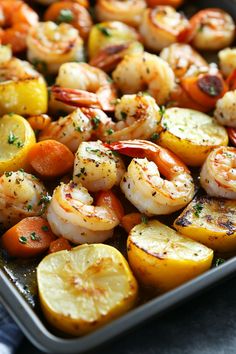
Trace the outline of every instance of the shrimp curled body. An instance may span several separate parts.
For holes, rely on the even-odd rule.
[[[46,195],[46,191],[42,183],[35,177],[30,174],[20,171],[15,172],[5,172],[5,174],[0,177],[0,223],[5,227],[11,227],[22,219],[26,217],[40,215],[42,210],[41,200],[44,195]]]
[[[124,57],[124,58],[118,65],[112,75],[114,81],[116,85],[121,91],[124,94],[130,94],[145,91],[155,98],[158,104],[164,104],[167,100],[171,92],[175,85],[175,77],[173,72],[168,63],[159,57],[150,53],[144,52],[142,55],[138,54],[130,54]]]
[[[116,99],[116,91],[113,84],[105,72],[88,64],[84,63],[65,63],[60,67],[58,76],[56,80],[56,85],[52,90],[51,100],[50,104],[52,108],[61,109],[69,112],[72,110],[71,106],[78,107],[84,107],[91,106],[96,108],[100,108],[106,111],[113,110],[114,106],[112,102]],[[63,102],[59,106],[57,101]]]
[[[140,140],[134,140],[132,141],[123,141],[110,144],[110,148],[130,156],[143,157],[141,158],[134,158],[131,162],[126,173],[123,176],[120,186],[126,197],[139,211],[148,215],[156,215],[169,214],[182,208],[190,202],[194,195],[194,185],[190,174],[186,166],[172,153],[168,150],[149,142]],[[161,172],[167,179],[164,180],[160,175]]]
[[[236,148],[230,147],[222,147],[222,146],[215,149],[209,154],[202,167],[200,175],[200,181],[202,186],[210,196],[221,197],[232,199],[236,199]]]
[[[96,141],[97,142],[83,142],[79,147],[75,155],[74,170],[73,180],[80,183],[91,192],[97,192],[103,190],[107,190],[111,189],[115,185],[119,185],[122,177],[125,172],[125,168],[123,163],[120,157],[114,155],[113,151],[106,147],[100,142]]]
[[[77,244],[102,242],[113,235],[113,229],[120,223],[113,211],[104,206],[92,206],[93,199],[82,185],[71,182],[68,184],[62,184],[55,189],[47,213],[47,218],[52,230],[56,235],[61,236]]]

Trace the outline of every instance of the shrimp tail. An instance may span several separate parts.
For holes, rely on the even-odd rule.
[[[82,90],[60,87],[55,85],[51,87],[51,92],[53,96],[56,101],[59,101],[68,105],[76,107],[86,107],[101,108],[101,105],[96,94]]]

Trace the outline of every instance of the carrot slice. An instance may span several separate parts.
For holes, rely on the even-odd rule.
[[[121,220],[121,225],[125,230],[128,234],[130,232],[133,227],[141,223],[142,221],[142,214],[138,213],[132,213],[125,215]]]
[[[69,242],[68,240],[63,237],[59,237],[59,238],[55,240],[50,243],[49,252],[50,253],[59,252],[57,251],[66,250],[70,250],[72,247]]]
[[[28,258],[36,256],[44,252],[49,248],[50,244],[56,237],[52,232],[49,225],[47,221],[41,217],[29,217],[22,220],[11,228],[6,232],[4,234],[1,239],[1,244],[3,248],[7,251],[9,255],[13,257]]]
[[[74,160],[74,156],[72,152],[63,144],[55,140],[45,140],[35,144],[31,149],[28,154],[28,159],[30,164],[34,170],[36,174],[43,178],[53,178],[61,176],[69,172],[73,167]]]
[[[118,219],[121,220],[124,215],[124,209],[121,203],[114,193],[110,190],[108,191],[102,191],[97,194],[96,199],[96,205],[99,206],[106,206],[113,210]]]

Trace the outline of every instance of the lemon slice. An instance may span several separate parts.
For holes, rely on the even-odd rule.
[[[0,175],[7,171],[15,171],[21,168],[26,169],[28,165],[27,160],[27,155],[29,150],[36,141],[34,132],[29,124],[26,119],[18,115],[14,114],[8,114],[0,118]]]
[[[207,247],[186,237],[183,237],[174,230],[156,220],[146,223],[141,223],[133,228],[128,238],[128,257],[130,265],[138,279],[144,284],[159,292],[163,292],[169,290],[202,273],[210,268],[213,256],[213,251]]]
[[[48,320],[52,325],[60,330],[73,335],[81,335],[89,332],[97,328],[130,309],[135,303],[137,296],[137,283],[125,259],[119,251],[110,246],[102,244],[93,244],[89,245],[85,244],[74,248],[70,251],[62,251],[48,255],[42,260],[37,269],[37,277],[39,292],[39,296],[43,312]]]

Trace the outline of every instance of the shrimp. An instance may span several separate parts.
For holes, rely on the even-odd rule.
[[[140,91],[146,91],[156,100],[158,104],[164,104],[168,100],[169,96],[175,85],[175,76],[169,64],[159,57],[150,53],[144,52],[142,55],[138,54],[132,54],[126,55],[122,61],[118,65],[112,75],[114,82],[123,94],[129,94],[136,93]]]
[[[7,44],[11,45],[13,53],[18,53],[24,51],[26,48],[26,38],[28,34],[30,28],[37,25],[38,21],[38,16],[36,12],[24,2],[20,0],[0,0],[0,25],[2,28],[0,32],[0,39],[3,44]]]
[[[125,172],[125,167],[120,157],[115,155],[113,151],[103,145],[99,140],[95,142],[85,142],[81,143],[75,155],[74,169],[73,176],[73,181],[80,183],[91,192],[96,192],[100,191],[109,190],[114,186],[119,184],[123,175]]]
[[[67,184],[61,183],[54,191],[51,201],[47,210],[47,219],[53,232],[58,236],[62,236],[76,244],[87,243],[95,243],[104,241],[112,236],[114,228],[119,224],[119,220],[111,208],[104,206],[93,206],[93,199],[85,188],[79,183],[71,182]]]
[[[117,97],[115,87],[106,73],[99,69],[91,66],[85,63],[66,63],[61,66],[56,81],[56,86],[52,87],[50,100],[51,98],[50,106],[55,109],[62,109],[66,111],[70,111],[73,109],[69,105],[73,105],[73,101],[75,107],[82,106],[91,106],[96,108],[100,108],[106,111],[114,111],[114,102]],[[58,106],[55,101],[63,102],[63,105]]]
[[[141,140],[128,140],[107,144],[106,146],[125,155],[140,157],[132,159],[127,171],[123,176],[120,186],[126,197],[139,211],[148,215],[156,215],[169,214],[182,208],[190,202],[194,195],[194,184],[190,173],[184,163],[170,151],[150,142]],[[168,179],[164,180],[160,175],[160,173]]]
[[[218,53],[219,61],[220,68],[225,77],[228,77],[236,68],[236,48],[225,48]]]
[[[125,95],[115,103],[115,117],[117,121],[116,123],[101,110],[93,108],[80,108],[91,123],[89,125],[87,120],[83,119],[83,125],[79,124],[81,134],[80,136],[85,140],[89,140],[90,136],[81,135],[84,132],[90,131],[92,122],[92,130],[91,134],[94,138],[103,140],[104,141],[113,141],[129,139],[147,139],[157,132],[157,126],[161,119],[160,109],[153,98],[147,95],[138,94],[136,95]],[[57,122],[53,123],[40,135],[40,139],[56,139],[68,146],[67,140],[75,129],[70,122],[66,123],[68,119],[64,118]],[[73,95],[71,100],[70,95],[61,88],[61,96],[66,96],[66,102],[70,104],[70,98],[72,105],[76,104],[75,96]],[[78,104],[80,104],[80,98],[79,96]],[[58,126],[58,130],[54,127]]]
[[[86,40],[92,27],[92,19],[87,9],[79,4],[75,2],[69,1],[57,1],[49,6],[44,15],[44,21],[53,21],[57,23],[57,24],[65,22],[70,24],[78,30],[80,35],[83,40]]]
[[[198,67],[205,67],[209,66],[205,59],[190,46],[191,45],[180,43],[174,43],[169,46],[163,49],[160,53],[160,57],[169,63],[177,78],[179,78],[183,77],[191,66],[194,65]]]
[[[56,121],[50,123],[43,129],[39,135],[39,141],[50,139],[56,140],[62,143],[68,147],[72,152],[76,152],[81,142],[85,141],[90,140],[93,131],[93,127],[90,119],[84,114],[80,108],[78,108],[65,117],[61,117]]]
[[[226,92],[224,96],[222,98],[218,100],[216,104],[216,108],[214,112],[214,115],[218,122],[223,125],[236,128],[236,90],[232,91],[230,91]]]
[[[221,9],[215,8],[208,8],[210,9],[205,9],[198,12],[190,19],[191,31],[190,29],[189,39],[192,39],[193,46],[200,50],[219,50],[230,45],[234,39],[235,29],[234,21],[230,15]]]
[[[41,22],[36,26],[30,29],[27,39],[27,45],[28,49],[27,54],[28,60],[33,63],[43,63],[43,67],[46,67],[47,73],[56,73],[61,65],[66,62],[77,61],[84,61],[84,54],[83,41],[78,32],[74,27],[66,23],[62,23],[58,25],[53,22],[49,21],[47,22]]]
[[[0,223],[4,228],[8,228],[12,226],[18,222],[25,217],[41,215],[42,211],[42,207],[43,201],[47,198],[47,194],[45,189],[43,185],[37,178],[30,174],[26,173],[22,171],[17,171],[15,172],[5,172],[0,178]]]
[[[95,9],[97,17],[99,21],[108,21],[117,20],[125,23],[132,26],[137,27],[141,23],[143,12],[147,6],[144,0],[105,0],[98,0]]]
[[[168,46],[173,43],[178,42],[180,37],[187,31],[189,31],[189,22],[183,14],[179,13],[173,8],[169,6],[158,6],[152,9],[149,8],[145,10],[142,22],[139,29],[144,41],[145,46],[149,49],[157,52]]]
[[[221,146],[221,147],[216,148],[209,154],[202,167],[200,175],[200,182],[203,187],[209,196],[222,197],[229,199],[236,199],[236,148],[230,147]]]

